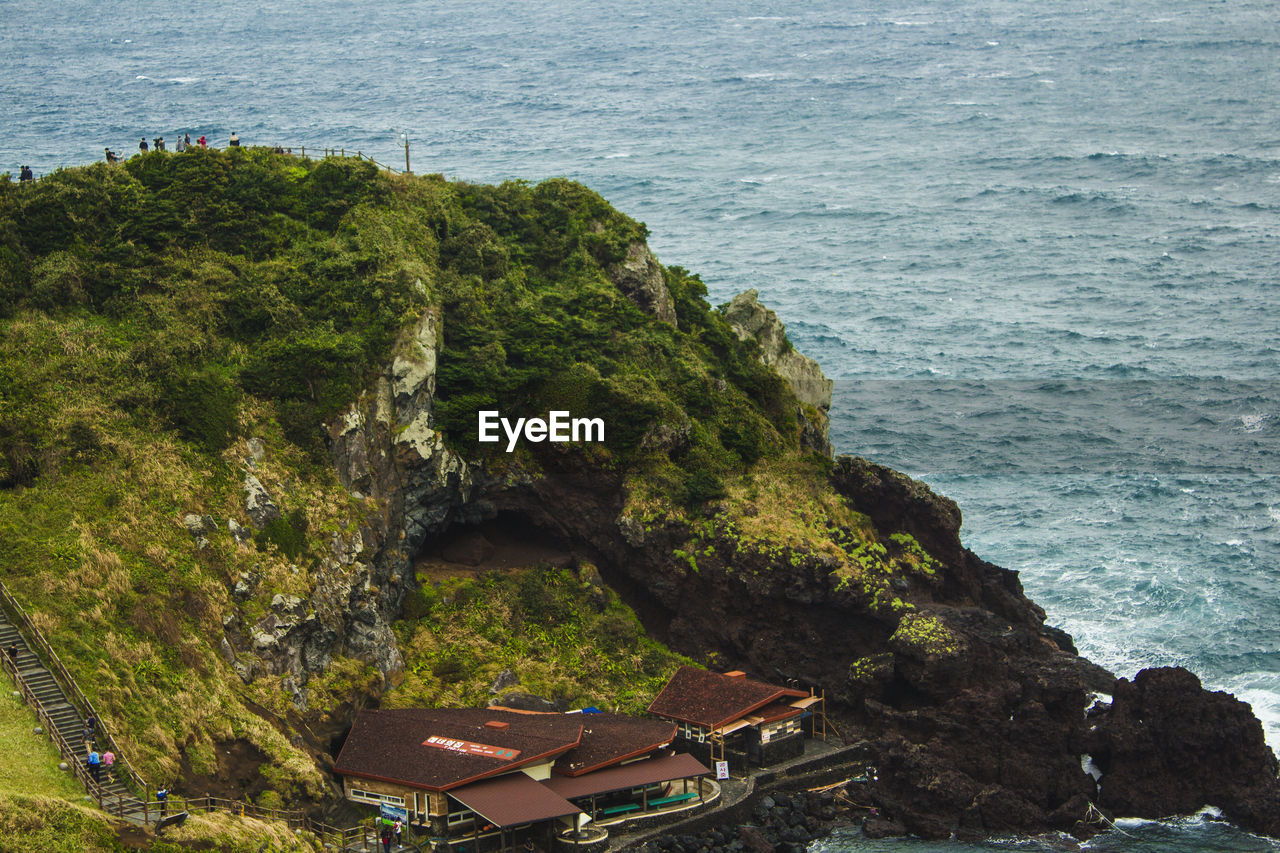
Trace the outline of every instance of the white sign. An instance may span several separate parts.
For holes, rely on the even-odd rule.
[[[726,780],[730,778],[729,767],[729,763],[726,761],[716,761],[716,778],[719,780]]]

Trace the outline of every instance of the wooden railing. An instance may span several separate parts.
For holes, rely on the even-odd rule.
[[[5,654],[0,660],[0,667],[10,674],[16,687],[29,706],[34,710],[43,730],[55,744],[61,757],[76,778],[104,811],[122,817],[135,811],[140,803],[144,821],[147,820],[145,801],[108,791],[92,774],[85,763],[83,751],[72,746],[59,731],[51,715],[38,698],[14,662]]]
[[[120,749],[102,725],[102,720],[31,619],[4,584],[0,581],[0,604],[10,621],[21,630],[28,645],[58,682],[67,698],[83,714],[92,714],[99,722],[97,735],[118,757],[110,771],[137,795],[128,797],[107,790],[103,784],[95,779],[86,765],[84,750],[75,748],[61,733],[50,715],[9,655],[0,652],[0,668],[9,673],[23,698],[35,712],[44,730],[57,747],[60,755],[76,778],[104,811],[119,817],[139,818],[149,824],[160,819],[162,814],[224,811],[232,814],[282,822],[292,829],[300,829],[315,834],[323,841],[344,850],[366,836],[368,828],[360,826],[343,829],[310,819],[302,810],[273,809],[245,801],[209,796],[191,798],[170,794],[165,805],[153,798],[153,791],[120,754]]]
[[[113,770],[142,801],[149,799],[150,787],[133,769],[127,758],[106,729],[104,720],[81,690],[56,653],[5,585],[0,580],[0,607],[4,608],[8,617],[23,634],[28,644],[59,684],[68,700],[85,719],[91,714],[97,722],[97,733],[95,737],[103,742],[117,757]],[[48,733],[70,749],[55,727],[50,727]],[[35,707],[41,707],[32,692],[29,702]],[[20,680],[20,675],[14,667],[15,681]],[[80,761],[71,761],[72,766],[79,765]],[[72,758],[77,753],[71,751]]]

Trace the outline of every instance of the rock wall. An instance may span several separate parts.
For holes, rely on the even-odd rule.
[[[649,633],[700,660],[823,688],[845,739],[861,741],[881,772],[867,791],[883,809],[881,825],[931,838],[1060,828],[1086,835],[1097,830],[1093,805],[1158,816],[1188,809],[1201,797],[1211,798],[1247,828],[1275,833],[1280,795],[1275,764],[1246,705],[1213,697],[1187,679],[1142,675],[1130,686],[1078,656],[1067,634],[1045,625],[1043,611],[1025,597],[1016,574],[985,562],[961,546],[959,508],[920,483],[863,459],[841,458],[832,466],[832,485],[885,534],[908,531],[939,563],[931,577],[895,577],[893,591],[910,609],[888,610],[836,574],[839,560],[782,542],[746,543],[726,531],[700,543],[696,571],[673,554],[694,538],[688,523],[671,521],[647,526],[623,514],[625,495],[620,477],[592,466],[582,455],[546,444],[537,449],[538,476],[491,477],[447,449],[431,422],[441,318],[431,310],[400,341],[387,371],[329,430],[332,459],[342,483],[369,508],[356,535],[334,538],[309,601],[277,595],[269,615],[252,626],[229,625],[226,653],[248,679],[256,668],[290,676],[296,705],[306,707],[305,679],[339,653],[374,661],[392,685],[402,664],[389,626],[413,580],[410,562],[428,539],[455,523],[472,523],[509,512],[598,567],[604,580],[635,608]],[[799,364],[789,380],[819,388],[815,404],[829,403],[830,382],[781,350],[782,325],[748,293],[729,312],[775,363]],[[1197,752],[1183,747],[1204,726],[1228,733]],[[250,483],[247,490],[262,520],[271,515],[269,494]],[[1095,693],[1114,693],[1114,705],[1085,715]],[[1081,763],[1087,753],[1103,771],[1101,789]],[[1180,780],[1194,767],[1203,775],[1194,787]],[[206,528],[205,519],[192,517],[193,537]]]
[[[758,302],[758,291],[751,289],[736,296],[724,309],[725,318],[742,340],[754,340],[761,346],[761,360],[772,368],[786,381],[801,403],[810,408],[801,412],[802,422],[808,425],[803,436],[806,445],[829,457],[832,453],[829,437],[829,414],[834,383],[825,376],[816,361],[796,351],[787,338],[784,325],[774,312]]]

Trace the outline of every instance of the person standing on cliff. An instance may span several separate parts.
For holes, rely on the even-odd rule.
[[[145,137],[141,139],[139,146],[139,151],[144,154],[148,152],[149,147]]]
[[[232,131],[229,141],[229,145],[232,147],[240,147],[240,139],[236,133]]]

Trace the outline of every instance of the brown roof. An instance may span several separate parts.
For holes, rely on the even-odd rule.
[[[520,771],[493,779],[479,782],[451,790],[448,794],[497,827],[506,827],[547,820],[580,813],[580,809],[544,785]]]
[[[805,710],[783,703],[779,702],[770,704],[753,712],[750,716],[760,718],[761,722],[766,723],[782,720],[802,714]]]
[[[648,708],[649,712],[662,717],[714,729],[738,719],[755,710],[786,697],[806,697],[808,692],[773,685],[743,676],[735,677],[683,665],[672,677]]]
[[[696,759],[684,752],[646,759],[623,765],[604,769],[576,777],[554,775],[541,784],[567,799],[628,789],[661,782],[707,775],[711,772]]]
[[[676,725],[668,721],[637,718],[613,714],[590,714],[577,715],[584,726],[580,745],[556,761],[554,771],[565,776],[576,776],[591,772],[615,763],[646,754],[671,743],[676,733]]]
[[[583,727],[580,715],[527,715],[489,709],[389,709],[360,711],[333,768],[340,774],[370,778],[439,792],[508,772],[529,764],[551,760],[579,745]],[[430,737],[460,743],[457,749],[426,744]],[[492,755],[478,754],[475,747],[492,747]],[[489,722],[506,723],[505,727],[486,726]]]

